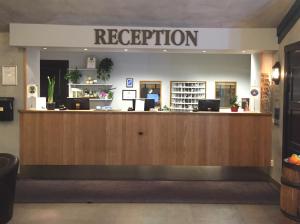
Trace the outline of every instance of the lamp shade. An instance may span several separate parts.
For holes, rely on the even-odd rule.
[[[275,84],[278,85],[280,81],[280,63],[278,62],[276,62],[274,66],[272,68],[272,82],[273,80]]]

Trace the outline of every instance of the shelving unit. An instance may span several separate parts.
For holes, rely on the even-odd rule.
[[[172,111],[192,111],[194,107],[197,107],[199,98],[200,99],[205,99],[206,97],[206,82],[204,81],[171,81],[170,84],[170,107]]]
[[[74,70],[76,69],[82,73],[82,77],[80,78],[79,83],[74,84],[69,82],[68,87],[69,97],[72,98],[82,97],[86,97],[90,99],[91,101],[98,102],[109,103],[113,100],[111,99],[101,98],[98,94],[102,91],[106,91],[112,89],[113,84],[101,83],[86,83],[89,79],[90,76],[91,80],[97,80],[97,68],[70,68],[67,70]]]

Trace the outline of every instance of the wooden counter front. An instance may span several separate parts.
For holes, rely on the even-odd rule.
[[[172,113],[146,112],[142,113],[132,112],[103,112],[55,111],[51,112],[45,111],[21,111],[20,115],[21,145],[21,165],[28,165],[199,165],[222,166],[269,166],[271,158],[271,116],[267,114],[241,113]]]

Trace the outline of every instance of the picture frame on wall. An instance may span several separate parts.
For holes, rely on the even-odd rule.
[[[122,100],[131,100],[136,99],[136,90],[122,90]]]
[[[133,88],[133,78],[126,78],[126,88]]]
[[[17,85],[17,66],[15,65],[11,66],[2,66],[2,85]]]

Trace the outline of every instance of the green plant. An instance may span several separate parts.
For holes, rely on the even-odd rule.
[[[111,59],[109,58],[103,58],[105,59],[101,60],[98,66],[97,73],[98,73],[97,78],[99,78],[101,80],[105,81],[109,80],[111,71],[112,71],[113,63]]]
[[[48,100],[47,102],[49,103],[53,103],[54,95],[55,79],[55,77],[52,77],[52,79],[49,75],[48,78]]]
[[[108,99],[113,99],[114,94],[110,89],[108,92]]]
[[[230,103],[231,107],[235,107],[239,108],[238,98],[239,97],[235,96],[230,99]]]
[[[77,83],[80,78],[82,75],[78,69],[77,68],[76,66],[75,70],[69,70],[65,75],[65,79],[72,82],[73,83]]]

